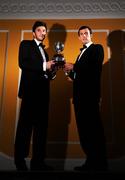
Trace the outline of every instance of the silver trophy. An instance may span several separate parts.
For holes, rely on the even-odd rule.
[[[60,68],[64,66],[65,62],[65,60],[63,54],[60,53],[64,50],[64,44],[63,43],[58,41],[59,42],[55,42],[54,47],[54,48],[56,52],[56,53],[53,57],[52,59],[54,60],[55,64],[56,67]]]

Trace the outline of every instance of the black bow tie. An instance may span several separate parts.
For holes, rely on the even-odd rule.
[[[84,44],[82,48],[80,48],[80,52],[81,51],[86,48],[88,47],[85,45]]]
[[[45,47],[46,46],[41,43],[38,45],[44,49]]]

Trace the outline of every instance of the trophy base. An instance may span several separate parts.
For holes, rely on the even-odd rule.
[[[55,63],[54,67],[55,66],[61,68],[64,66],[65,62],[64,56],[60,54],[57,54],[53,56],[53,60]]]

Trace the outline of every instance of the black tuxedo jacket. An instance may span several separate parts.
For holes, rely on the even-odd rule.
[[[102,45],[98,44],[91,44],[85,51],[82,55],[79,60],[77,59],[74,65],[73,74],[71,74],[71,77],[75,77],[73,80],[73,98],[75,102],[79,101],[83,103],[85,102],[94,100],[95,101],[99,101],[100,99],[100,82],[102,67],[102,65],[104,57],[104,53]]]
[[[43,96],[44,97],[48,97],[49,95],[49,81],[52,77],[50,72],[48,71],[46,71],[48,78],[46,79],[44,75],[45,73],[43,70],[43,58],[39,49],[39,48],[34,40],[24,40],[20,43],[19,52],[19,66],[21,69],[21,77],[18,95],[20,98],[25,97],[34,97],[34,95],[37,97]],[[47,60],[48,62],[49,58],[48,55],[45,50],[46,61]]]

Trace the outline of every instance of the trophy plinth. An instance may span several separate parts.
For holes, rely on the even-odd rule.
[[[55,63],[55,66],[60,68],[64,66],[65,62],[65,60],[63,54],[60,53],[62,52],[64,48],[64,44],[60,42],[56,42],[54,47],[56,52],[57,53],[53,56],[52,60],[53,59]]]

